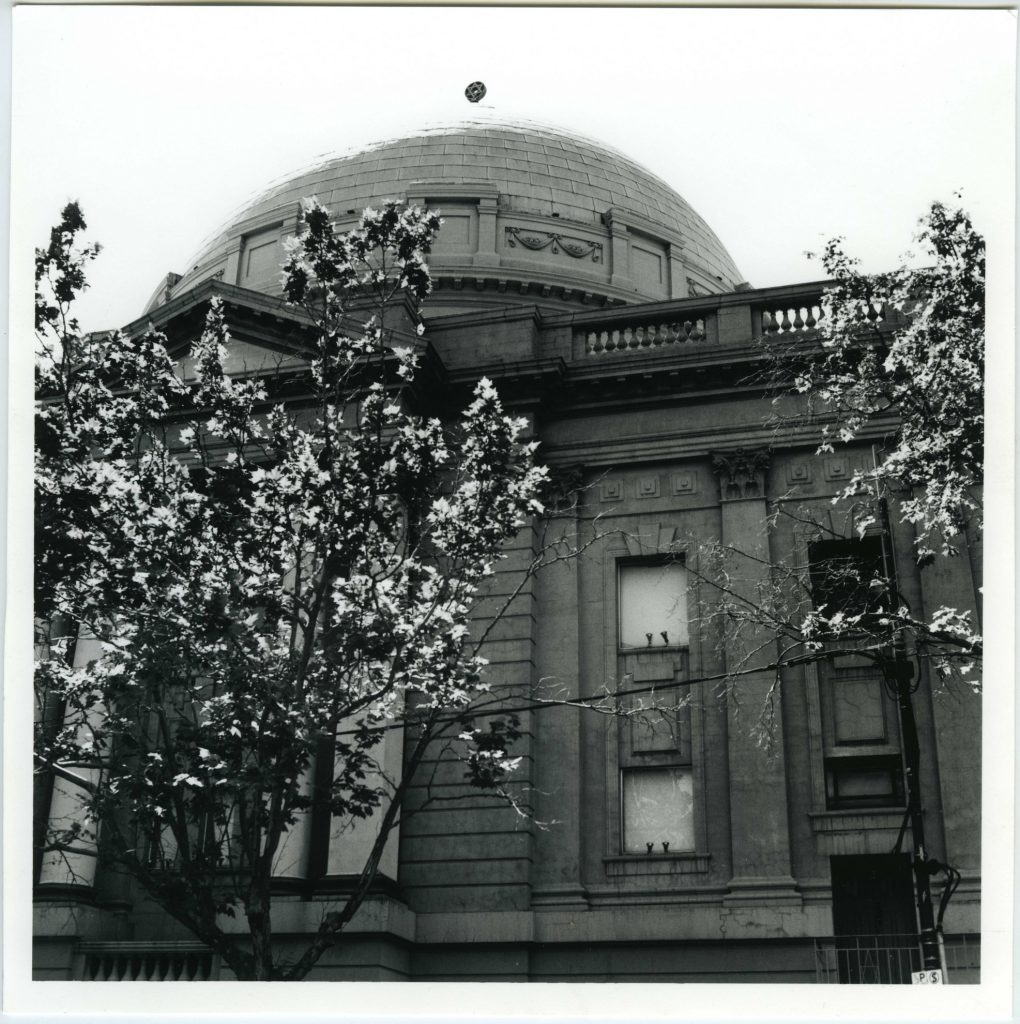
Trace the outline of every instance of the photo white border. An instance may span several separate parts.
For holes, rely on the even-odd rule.
[[[31,811],[25,796],[30,768],[31,690],[18,683],[31,673],[31,498],[32,371],[30,350],[16,341],[32,330],[31,269],[35,239],[28,238],[15,208],[12,215],[7,404],[8,424],[4,729],[3,1019],[86,1022],[128,1013],[131,1020],[260,1020],[476,1020],[518,1022],[536,1019],[591,1021],[672,1020],[1007,1020],[1012,1018],[1014,875],[1014,577],[1007,569],[1015,565],[1015,357],[1015,203],[1004,198],[1003,218],[987,239],[989,273],[986,530],[991,571],[985,577],[986,632],[989,638],[985,690],[988,699],[983,730],[985,792],[983,814],[982,982],[979,986],[879,987],[787,985],[457,983],[305,982],[299,987],[243,983],[130,983],[30,982],[31,855],[24,837],[30,833]],[[12,194],[31,188],[31,168],[17,163],[17,121],[13,131]],[[12,102],[18,98],[15,76]]]

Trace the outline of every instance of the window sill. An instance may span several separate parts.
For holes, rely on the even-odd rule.
[[[863,741],[858,743],[852,742],[844,742],[839,745],[835,745],[826,751],[825,755],[826,761],[857,760],[864,758],[887,757],[898,757],[900,753],[899,746],[886,742]]]
[[[811,821],[813,832],[826,832],[865,827],[894,827],[898,830],[900,821],[906,813],[906,805],[891,805],[889,806],[834,809],[816,812],[809,812],[808,816]],[[860,818],[874,819],[861,825]],[[889,818],[896,819],[893,823],[889,823]]]
[[[710,868],[711,855],[687,851],[681,851],[674,853],[628,854],[603,858],[607,876],[611,879],[650,876],[669,876],[699,874],[707,874]]]
[[[656,654],[660,653],[669,654],[685,653],[689,651],[690,644],[684,644],[682,645],[660,645],[648,646],[618,647],[618,654],[623,655],[646,654]]]

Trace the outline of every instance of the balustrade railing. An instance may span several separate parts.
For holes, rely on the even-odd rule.
[[[772,305],[761,309],[759,316],[762,335],[803,333],[814,330],[823,318],[823,310],[818,302],[798,306]]]
[[[195,981],[214,980],[216,976],[217,958],[208,948],[187,943],[111,943],[96,943],[93,948],[85,947],[81,979],[88,981]]]
[[[767,307],[761,310],[761,327],[763,335],[776,334],[795,334],[814,330],[822,317],[821,307],[816,303],[802,306],[789,306]]]
[[[705,316],[694,319],[662,323],[588,330],[580,333],[584,351],[588,354],[649,350],[678,344],[703,342],[708,339],[710,327]]]
[[[667,349],[679,345],[749,344],[759,338],[810,338],[826,327],[822,285],[811,284],[749,292],[740,296],[732,295],[720,296],[716,306],[710,298],[678,303],[679,308],[642,312],[640,307],[630,310],[621,307],[597,319],[590,315],[578,316],[573,325],[574,355],[600,356],[618,353],[636,353]],[[877,300],[861,307],[862,324],[885,330],[894,328],[899,322],[897,313]]]
[[[759,308],[757,318],[763,336],[803,334],[813,331],[821,325],[824,318],[824,310],[818,300],[791,306],[778,301]],[[864,316],[874,327],[888,321],[887,311],[883,305],[870,303],[862,311]]]

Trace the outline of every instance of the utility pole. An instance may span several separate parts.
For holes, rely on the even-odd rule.
[[[930,888],[930,866],[925,841],[919,777],[919,746],[911,692],[913,667],[897,644],[891,659],[883,667],[887,682],[895,687],[903,748],[904,771],[907,791],[907,815],[910,824],[913,852],[912,862],[923,971],[940,969],[942,965]]]
[[[925,841],[920,785],[920,750],[912,699],[914,667],[904,651],[903,640],[891,626],[891,653],[881,664],[887,687],[896,696],[903,747],[903,760],[907,794],[907,819],[910,825],[913,851],[912,862],[922,966],[923,971],[939,970],[943,965],[930,888],[931,866]],[[889,599],[892,612],[900,606],[894,560],[891,556],[891,535],[887,503],[884,498],[879,498],[883,526],[882,539],[883,572],[889,584]]]

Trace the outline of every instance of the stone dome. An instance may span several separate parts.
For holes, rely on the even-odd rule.
[[[683,198],[661,179],[608,145],[544,124],[477,119],[423,130],[328,159],[273,186],[241,210],[211,239],[181,278],[171,274],[150,303],[149,309],[211,277],[266,293],[279,294],[283,239],[299,231],[300,200],[314,195],[331,210],[340,228],[354,225],[363,209],[393,199],[424,204],[441,211],[444,221],[431,261],[436,289],[427,309],[431,314],[526,302],[560,309],[686,297],[734,290],[744,280],[716,235]]]

